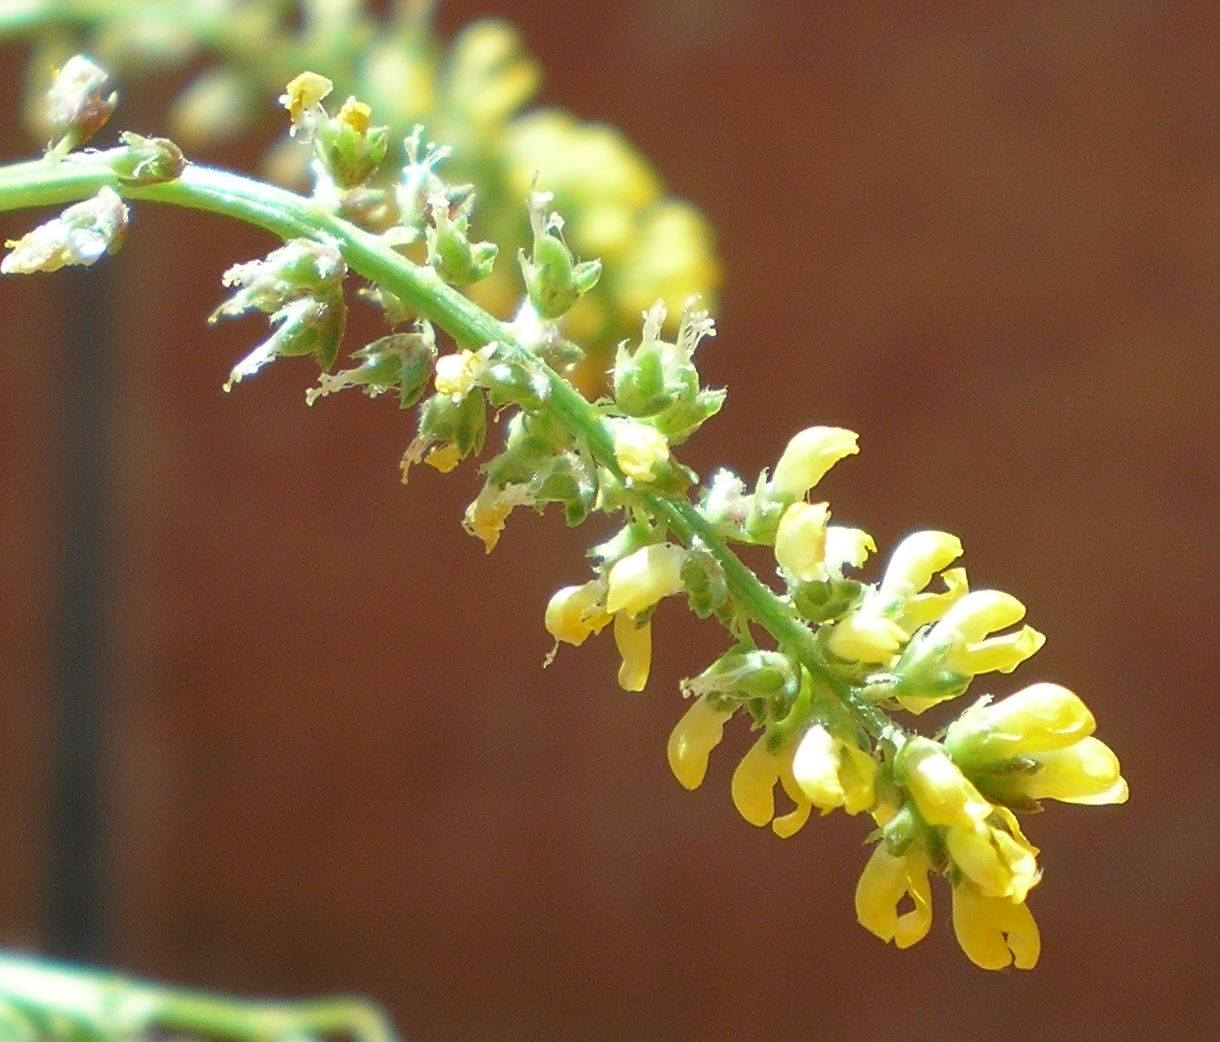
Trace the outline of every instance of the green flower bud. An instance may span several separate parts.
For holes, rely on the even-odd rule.
[[[498,252],[498,246],[489,242],[471,243],[468,238],[469,222],[474,200],[473,194],[468,194],[458,203],[451,202],[446,196],[438,194],[430,199],[427,207],[429,223],[425,230],[429,263],[445,283],[455,286],[465,286],[481,280],[491,274]]]
[[[336,115],[320,122],[316,129],[314,141],[315,152],[326,171],[341,189],[350,189],[361,185],[374,174],[385,156],[388,145],[388,127],[370,125],[371,107],[349,96]]]
[[[534,237],[532,255],[528,257],[523,249],[518,254],[529,299],[541,319],[556,319],[564,313],[599,281],[602,268],[600,260],[577,263],[566,245],[559,236],[563,223],[558,214],[544,215],[545,207],[553,197],[548,193],[533,191],[530,200],[530,211]]]
[[[839,579],[818,582],[800,583],[791,588],[793,605],[804,620],[820,624],[837,620],[858,604],[865,587],[859,581]]]
[[[277,356],[314,355],[321,369],[328,370],[336,360],[346,320],[346,309],[341,291],[325,295],[300,297],[290,300],[271,314],[270,320],[275,329],[270,337],[233,367],[224,387],[227,394],[236,383],[252,375]]]

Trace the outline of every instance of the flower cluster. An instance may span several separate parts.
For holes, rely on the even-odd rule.
[[[686,300],[671,336],[663,299],[646,308],[641,335],[618,345],[608,395],[590,402],[564,376],[581,356],[563,321],[595,293],[607,270],[599,260],[577,260],[550,192],[528,189],[529,247],[517,250],[520,302],[512,323],[499,322],[469,301],[501,255],[495,243],[470,241],[474,192],[440,177],[450,152],[414,133],[402,143],[407,162],[390,188],[374,181],[388,149],[388,130],[373,123],[370,107],[350,96],[333,115],[323,106],[334,85],[324,76],[306,72],[291,79],[281,99],[320,187],[309,201],[243,181],[234,195],[242,205],[257,197],[256,220],[279,207],[292,207],[278,227],[310,228],[260,260],[234,266],[224,276],[233,293],[212,318],[256,311],[269,315],[273,333],[232,370],[226,390],[279,356],[313,355],[322,373],[308,403],[349,387],[419,405],[417,433],[402,458],[403,478],[419,462],[445,472],[480,454],[483,485],[465,512],[464,525],[491,552],[515,509],[559,505],[569,526],[600,512],[616,519],[616,532],[591,550],[594,574],[553,594],[544,615],[553,642],[579,645],[610,627],[621,661],[617,681],[628,692],[646,688],[651,667],[654,616],[664,600],[681,596],[699,618],[715,618],[729,634],[730,646],[706,669],[681,684],[691,703],[667,742],[668,763],[684,788],[698,788],[729,719],[740,716],[758,735],[731,775],[731,798],[744,820],[787,839],[819,811],[870,815],[877,844],[859,879],[855,905],[860,923],[881,938],[907,948],[930,930],[933,873],[952,886],[954,931],[966,955],[981,968],[1033,967],[1041,944],[1026,898],[1040,879],[1037,852],[1016,819],[1048,799],[1087,804],[1123,803],[1128,793],[1115,754],[1093,735],[1094,719],[1077,695],[1057,684],[1037,683],[997,700],[984,695],[931,739],[899,723],[894,714],[918,714],[962,696],[979,675],[1011,672],[1042,647],[1044,636],[1023,622],[1026,607],[1006,591],[970,588],[957,536],[934,530],[913,532],[895,546],[875,582],[859,577],[877,545],[864,529],[832,523],[831,505],[814,492],[832,467],[858,451],[856,433],[838,427],[813,426],[792,436],[773,469],[748,482],[724,468],[703,484],[676,450],[721,408],[725,391],[703,387],[694,354],[715,328],[696,297]],[[120,242],[127,212],[118,190],[107,188],[16,243],[2,270],[21,272],[95,260]],[[172,143],[127,135],[112,152],[55,157],[61,166],[92,163],[122,191],[190,174]],[[351,353],[351,366],[334,373],[346,324],[345,280],[350,267],[374,282],[364,293],[381,307],[392,331]],[[770,549],[779,586],[764,582],[743,563],[733,544]],[[514,66],[490,37],[485,44],[500,75]],[[204,203],[213,210],[229,181],[209,181]],[[375,235],[366,228],[375,211],[385,219]],[[492,126],[502,113],[493,104],[484,122]]]

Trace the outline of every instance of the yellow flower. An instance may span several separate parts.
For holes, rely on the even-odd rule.
[[[683,588],[681,570],[687,553],[682,548],[671,544],[659,543],[642,547],[616,562],[609,571],[608,580],[607,610],[612,613],[622,613],[633,617],[653,606],[665,597],[678,592]]]
[[[1128,797],[1128,785],[1122,777],[1119,759],[1106,744],[1095,738],[1087,737],[1066,748],[1035,754],[1032,758],[1039,766],[1033,773],[1012,776],[1014,785],[1025,796],[1035,800],[1050,798],[1071,803],[1094,805],[1125,803]]]
[[[1038,851],[1023,835],[1013,814],[1005,808],[997,808],[997,813],[1007,827],[1001,828],[987,822],[979,822],[971,830],[952,825],[945,832],[946,847],[954,862],[985,896],[1007,898],[1016,902],[1023,902],[1028,892],[1041,879],[1036,860]]]
[[[667,463],[670,457],[669,443],[665,435],[649,424],[626,420],[617,425],[614,437],[614,453],[616,461],[625,476],[637,482],[649,482],[655,480],[658,468]]]
[[[765,733],[755,743],[738,764],[732,779],[731,788],[734,805],[745,820],[760,828],[770,823],[774,832],[782,838],[788,838],[799,830],[810,817],[811,804],[798,787],[792,772],[792,751],[789,743],[772,749]],[[795,805],[793,811],[776,817],[774,787],[778,782]]]
[[[797,786],[808,800],[826,813],[837,807],[844,807],[850,815],[868,809],[874,804],[874,783],[877,767],[876,762],[870,754],[835,737],[822,724],[815,724],[801,738],[793,754],[792,771]]]
[[[875,553],[877,548],[873,537],[862,529],[845,526],[829,525],[826,531],[824,571],[834,578],[842,578],[843,568],[847,566],[857,569],[862,567],[871,553]]]
[[[442,473],[449,473],[461,462],[462,456],[456,444],[450,442],[446,442],[427,451],[424,462]],[[403,470],[404,484],[406,475],[406,466]]]
[[[772,495],[786,496],[795,500],[803,498],[808,491],[818,483],[834,464],[848,455],[858,453],[858,434],[843,428],[816,426],[801,431],[790,440],[777,464],[769,484]]]
[[[928,875],[931,865],[927,854],[918,843],[913,843],[902,856],[891,854],[883,841],[874,850],[860,877],[855,894],[855,905],[858,921],[867,929],[886,942],[893,941],[899,949],[905,949],[922,940],[929,930],[932,922],[931,899]],[[899,915],[898,905],[907,897],[914,907]]]
[[[624,612],[614,614],[614,639],[622,660],[618,674],[618,681],[623,690],[635,692],[642,691],[646,685],[651,666],[651,619],[638,624],[636,619]]]
[[[979,764],[1065,748],[1092,734],[1095,728],[1093,715],[1078,696],[1061,685],[1043,682],[1031,685],[998,701],[983,700],[968,709],[947,728],[944,743],[958,762]]]
[[[456,404],[461,402],[471,390],[485,369],[489,358],[498,345],[494,341],[476,352],[468,349],[442,356],[435,361],[435,385],[437,393],[448,397]]]
[[[949,649],[945,662],[945,668],[960,675],[969,676],[991,671],[1010,672],[1039,649],[1046,639],[1029,625],[1016,632],[988,638],[989,634],[1020,621],[1025,613],[1025,606],[1016,598],[999,590],[977,590],[966,594],[951,605],[929,635],[929,640],[936,644],[944,641]]]
[[[913,632],[920,627],[941,619],[946,613],[951,605],[963,597],[969,590],[966,568],[949,568],[940,574],[945,587],[943,592],[920,592],[908,599],[899,620],[901,625],[909,631]]]
[[[546,609],[545,624],[547,631],[558,640],[579,646],[591,635],[600,632],[611,620],[612,616],[604,607],[606,588],[604,580],[594,580],[579,586],[574,585],[562,588],[553,595]]]
[[[847,615],[831,629],[827,642],[827,649],[842,659],[867,663],[882,663],[890,661],[911,635],[895,622],[882,616],[858,610]]]
[[[776,531],[775,552],[778,563],[783,570],[801,581],[812,581],[827,576],[824,565],[829,507],[825,502],[811,505],[802,501],[790,504],[781,517]]]
[[[1037,963],[1040,953],[1040,935],[1032,914],[1023,902],[1016,902],[1004,897],[987,896],[969,878],[962,878],[953,889],[953,924],[958,943],[973,963],[984,969],[999,970],[1013,964],[1020,969],[1032,969]]]
[[[673,729],[667,745],[667,758],[673,774],[688,791],[698,788],[705,776],[711,751],[722,741],[724,724],[733,714],[734,708],[713,705],[705,695],[693,702]]]
[[[921,816],[929,825],[954,826],[970,831],[992,814],[994,809],[949,757],[940,744],[930,739],[914,736],[908,740],[898,754],[897,765],[903,782],[913,798]]]
[[[924,589],[930,582],[934,574],[943,570],[963,552],[960,540],[950,533],[929,530],[915,532],[905,537],[892,552],[878,592],[885,601],[895,598],[906,599]]]
[[[278,98],[280,104],[289,112],[294,135],[298,128],[312,129],[311,117],[319,116],[321,101],[327,97],[333,89],[333,82],[325,76],[306,70],[293,78],[286,86],[286,92]]]
[[[468,505],[463,520],[463,526],[468,533],[482,539],[487,553],[491,552],[497,544],[509,515],[516,506],[533,504],[535,500],[529,486],[524,484],[512,484],[501,487],[487,482],[473,502]]]

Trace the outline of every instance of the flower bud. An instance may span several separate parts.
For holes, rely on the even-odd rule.
[[[352,353],[351,357],[361,361],[357,367],[334,374],[322,373],[319,379],[319,385],[306,393],[307,406],[319,399],[347,387],[361,387],[370,397],[398,388],[400,408],[408,408],[418,400],[433,369],[436,358],[435,342],[430,327],[425,324],[420,332],[389,334]]]
[[[686,552],[680,547],[669,544],[650,544],[637,550],[614,564],[608,575],[607,610],[612,613],[621,613],[632,618],[656,604],[662,599],[682,589],[681,570]]]
[[[939,743],[916,735],[908,740],[897,755],[897,767],[901,780],[914,800],[920,814],[928,824],[936,826],[955,826],[969,831],[992,814],[994,809],[949,757]]]
[[[785,712],[797,698],[801,684],[800,672],[793,660],[782,652],[762,649],[737,647],[724,654],[698,676],[683,680],[681,685],[685,694],[715,694],[739,700],[761,699],[782,704]]]
[[[530,197],[530,211],[534,237],[532,254],[528,256],[524,250],[519,251],[519,259],[530,300],[541,319],[555,319],[562,315],[584,294],[593,288],[600,278],[602,266],[599,260],[577,263],[559,234],[564,224],[558,214],[545,215],[545,208],[552,199],[551,194],[534,190]]]
[[[959,643],[968,644],[981,641],[989,634],[1020,621],[1025,616],[1025,607],[1018,599],[1002,591],[986,589],[970,592],[953,604],[934,628],[938,636],[953,636]]]
[[[279,97],[279,102],[289,113],[292,125],[291,133],[295,138],[299,131],[306,140],[310,139],[318,126],[326,117],[321,103],[333,90],[334,83],[325,76],[309,71],[304,71],[292,79],[286,86],[284,94]]]
[[[316,129],[314,144],[316,154],[324,170],[341,189],[349,190],[365,183],[376,171],[386,154],[388,145],[388,127],[371,125],[371,107],[349,96],[336,114],[319,122]]]
[[[953,889],[953,922],[955,934],[961,948],[974,964],[984,969],[999,970],[1013,964],[1020,969],[1032,969],[1037,963],[1040,953],[1040,936],[1035,920],[1025,904],[1002,897],[987,896],[968,878],[962,878]]]
[[[842,428],[815,426],[801,431],[790,440],[781,457],[767,487],[772,495],[799,499],[804,497],[808,490],[816,485],[835,463],[847,456],[858,452],[856,433]]]
[[[828,503],[809,504],[799,500],[788,506],[781,517],[776,531],[775,554],[781,568],[796,579],[807,582],[827,577],[824,565],[829,509]]]
[[[706,695],[692,703],[673,730],[668,741],[667,756],[670,767],[677,780],[689,791],[698,788],[705,776],[711,751],[722,741],[724,724],[734,713],[736,707],[713,704]]]
[[[486,482],[476,499],[468,505],[463,518],[463,527],[469,534],[482,540],[487,553],[491,552],[498,543],[508,517],[515,507],[534,504],[534,498],[527,485],[510,485],[502,487],[490,482]]]
[[[995,702],[981,701],[968,709],[947,728],[944,743],[956,762],[973,766],[1067,747],[1092,734],[1095,724],[1093,716],[1079,697],[1063,686],[1051,683],[1037,683]]]

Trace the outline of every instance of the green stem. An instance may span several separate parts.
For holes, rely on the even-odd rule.
[[[551,387],[548,405],[586,446],[597,461],[621,478],[614,455],[612,433],[596,409],[563,378],[518,344],[507,326],[441,281],[432,269],[413,264],[379,238],[323,210],[309,199],[253,179],[201,166],[188,165],[177,180],[148,186],[123,183],[109,166],[126,149],[116,149],[51,164],[39,161],[0,168],[0,211],[72,201],[93,195],[105,184],[132,200],[148,200],[225,215],[266,229],[282,238],[327,236],[335,241],[351,269],[397,296],[417,314],[437,325],[463,346],[478,347],[494,341],[519,354],[520,361],[541,371]],[[836,692],[857,720],[876,738],[894,726],[889,717],[828,671],[810,631],[793,609],[746,567],[689,500],[643,491],[640,498],[688,547],[700,543],[722,566],[730,593],[780,645],[792,651],[815,677]]]
[[[273,1003],[237,999],[144,982],[104,972],[0,953],[0,1017],[7,1007],[36,1019],[46,1013],[85,1031],[84,1037],[98,1036],[120,1042],[152,1032],[185,1032],[233,1042],[304,1042],[308,1039],[341,1036],[357,1042],[398,1042],[398,1037],[384,1014],[365,999],[345,997]],[[64,1038],[79,1036],[66,1029]]]

